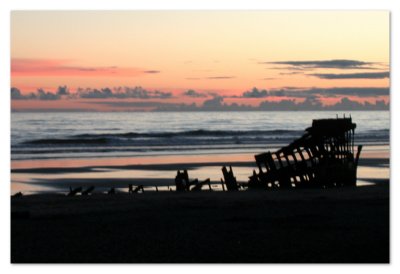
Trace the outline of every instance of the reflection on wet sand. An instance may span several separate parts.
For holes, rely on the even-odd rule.
[[[70,186],[78,186],[87,187],[91,185],[97,186],[95,192],[102,192],[113,187],[120,191],[127,191],[128,184],[143,185],[149,191],[154,191],[156,184],[161,191],[174,187],[174,181],[176,170],[184,168],[190,170],[191,177],[200,179],[200,181],[210,177],[213,190],[222,190],[220,180],[222,176],[221,167],[225,165],[232,165],[236,177],[239,183],[246,182],[255,166],[253,154],[223,154],[219,155],[183,156],[174,156],[139,158],[80,159],[68,159],[56,161],[16,161],[12,163],[11,183],[11,194],[21,191],[25,194],[45,192],[67,192]],[[357,174],[358,180],[356,185],[361,186],[376,183],[388,182],[390,175],[389,169],[388,146],[378,146],[370,147],[366,146],[361,156]]]

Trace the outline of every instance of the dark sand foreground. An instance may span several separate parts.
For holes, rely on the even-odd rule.
[[[96,194],[89,196],[66,197],[59,195],[33,195],[11,199],[11,263],[220,263],[389,263],[389,187],[387,182],[373,186],[320,190],[284,190],[265,192],[242,191],[236,193],[204,191],[200,193],[149,192],[134,195],[122,194],[111,196]]]

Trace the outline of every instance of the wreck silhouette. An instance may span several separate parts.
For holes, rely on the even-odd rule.
[[[231,167],[222,166],[223,179],[221,178],[222,191],[237,191],[245,189],[265,189],[314,188],[323,188],[349,186],[356,186],[357,178],[357,168],[362,146],[358,145],[355,152],[354,135],[356,124],[352,122],[352,117],[313,120],[311,127],[305,129],[305,133],[298,139],[274,152],[265,152],[254,156],[258,169],[254,170],[247,183],[238,183]],[[175,179],[175,191],[179,192],[200,191],[208,184],[209,191],[213,191],[210,177],[202,181],[196,179],[189,180],[188,169],[178,170]],[[75,189],[71,188],[67,196],[76,196],[80,191],[83,196],[91,194],[95,186],[91,186],[83,192],[81,187]],[[128,185],[128,194],[144,192],[144,185],[139,185],[134,189],[132,184]],[[111,188],[107,194],[116,194],[115,188]],[[172,191],[169,185],[167,190]]]
[[[253,189],[283,188],[302,187],[317,187],[356,186],[356,175],[358,162],[362,146],[358,146],[356,156],[354,156],[354,132],[356,125],[351,118],[343,118],[313,120],[311,127],[307,128],[304,135],[287,146],[283,147],[275,152],[268,152],[256,155],[255,156],[256,163],[258,167],[258,172],[254,170],[253,175],[249,177],[248,188]]]

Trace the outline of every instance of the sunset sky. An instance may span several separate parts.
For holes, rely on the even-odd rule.
[[[266,100],[270,102],[316,100],[325,105],[335,104],[345,98],[358,102],[389,101],[389,54],[390,36],[389,13],[384,11],[315,11],[311,12],[267,11],[103,11],[12,11],[11,16],[11,68],[12,110],[93,110],[104,111],[151,110],[161,106],[172,106],[183,104],[199,107],[209,104],[242,104],[256,107]]]

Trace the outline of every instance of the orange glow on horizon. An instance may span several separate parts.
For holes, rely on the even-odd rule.
[[[382,11],[77,11],[12,11],[11,16],[11,86],[19,89],[24,96],[41,88],[54,94],[59,86],[67,86],[72,94],[79,88],[93,89],[140,86],[149,91],[157,90],[173,94],[171,98],[163,98],[162,103],[187,104],[196,103],[199,107],[204,101],[222,95],[226,104],[235,103],[256,106],[262,101],[280,101],[284,99],[293,99],[301,103],[303,96],[252,98],[242,98],[243,93],[255,87],[269,91],[295,89],[365,87],[386,88],[390,86],[390,21],[389,12]],[[24,108],[50,108],[72,109],[84,107],[91,110],[106,111],[116,111],[130,107],[114,107],[104,104],[95,104],[91,101],[62,99],[57,102],[31,100],[24,102],[14,99],[11,106],[16,110]],[[199,98],[181,95],[190,89],[202,94]],[[335,98],[321,97],[321,101],[327,105],[344,96],[339,95]],[[367,98],[360,96],[353,99],[358,102],[377,100],[382,97]],[[110,103],[113,99],[101,99]],[[139,107],[145,111],[149,107]]]

